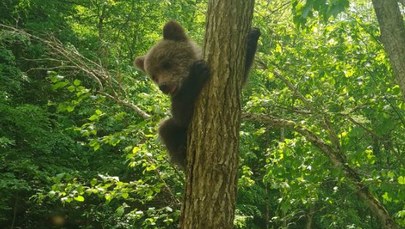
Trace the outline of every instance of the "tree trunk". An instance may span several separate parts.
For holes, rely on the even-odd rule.
[[[240,114],[240,93],[242,85],[242,80],[245,70],[244,61],[246,49],[246,37],[250,28],[253,11],[254,0],[210,0],[208,4],[206,31],[204,47],[204,57],[210,66],[211,78],[203,90],[196,107],[188,138],[188,160],[187,179],[181,218],[181,228],[205,229],[216,228],[226,229],[233,228],[237,183]]]
[[[400,87],[402,94],[405,100],[405,28],[402,15],[399,8],[397,0],[372,0],[375,12],[378,20],[381,33],[381,40],[385,48],[385,50],[388,55],[396,80]]]

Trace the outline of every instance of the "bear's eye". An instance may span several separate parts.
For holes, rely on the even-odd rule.
[[[162,68],[166,69],[170,69],[172,67],[172,63],[168,61],[166,61],[162,63],[161,66]]]

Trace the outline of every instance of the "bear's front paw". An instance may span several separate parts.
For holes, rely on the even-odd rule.
[[[194,62],[191,68],[191,72],[190,73],[192,77],[198,77],[200,80],[205,81],[209,78],[210,72],[209,66],[207,64],[204,60],[198,60]]]
[[[259,36],[260,38],[261,33],[259,28],[253,27],[250,31],[248,35],[248,39],[251,40],[258,40]]]

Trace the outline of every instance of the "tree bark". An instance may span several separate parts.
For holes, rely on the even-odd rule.
[[[403,97],[405,101],[405,28],[403,18],[400,11],[398,4],[398,0],[372,0],[374,8],[379,24],[381,35],[381,40],[384,46],[385,50],[388,55],[396,80],[402,92]]]
[[[240,111],[240,94],[245,67],[244,65],[246,49],[246,37],[250,28],[253,12],[254,0],[210,0],[208,4],[206,31],[204,46],[204,57],[210,67],[211,78],[203,90],[196,107],[188,138],[188,153],[187,180],[180,222],[181,228],[205,229],[216,228],[226,229],[233,228],[234,215],[236,196],[239,141]]]

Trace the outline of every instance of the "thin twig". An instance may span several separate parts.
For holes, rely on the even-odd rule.
[[[55,58],[47,57],[40,59],[30,59],[30,61],[41,61],[52,62],[58,66],[46,67],[40,67],[28,70],[47,70],[70,69],[75,69],[83,73],[97,83],[98,87],[97,93],[102,94],[116,102],[132,109],[139,115],[147,120],[151,116],[134,104],[120,97],[125,97],[125,91],[120,83],[111,76],[110,72],[100,64],[84,56],[74,47],[67,47],[60,41],[54,37],[51,37],[46,39],[26,32],[26,31],[6,25],[0,23],[0,28],[4,28],[12,32],[23,35],[31,39],[36,40],[46,45],[49,50],[49,54]],[[121,93],[117,93],[116,87],[118,87]],[[113,93],[113,95],[106,92],[107,89]]]

